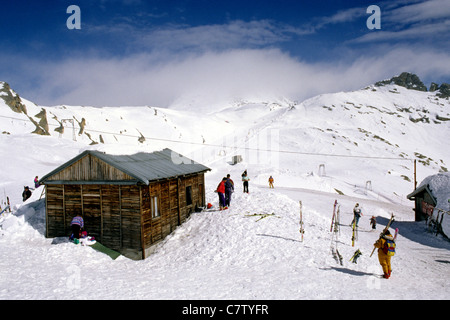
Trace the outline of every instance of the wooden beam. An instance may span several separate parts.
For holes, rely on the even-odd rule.
[[[181,180],[179,177],[177,180],[177,192],[178,208],[178,225],[181,225],[181,207],[180,194],[180,190]]]
[[[67,234],[66,225],[66,213],[65,196],[65,185],[62,185],[63,197],[63,218],[64,232],[65,236]]]
[[[103,211],[103,206],[102,191],[102,187],[101,185],[99,186],[100,190],[100,225],[100,241],[104,240],[103,239],[103,223],[104,225],[103,216],[104,218]]]
[[[46,190],[46,201],[45,199],[46,208],[45,212],[46,212],[45,216],[46,220],[45,218],[46,224],[46,237],[48,237],[48,225],[49,221],[48,216],[48,198],[47,187],[46,185],[44,186]]]
[[[146,258],[145,253],[145,246],[144,227],[143,209],[142,211],[143,206],[142,188],[142,186],[139,187],[140,205],[140,228],[141,238],[140,236],[141,241],[142,259],[144,259]]]
[[[119,219],[120,235],[119,233],[120,241],[120,248],[121,250],[123,246],[122,231],[122,192],[120,184],[119,187]]]

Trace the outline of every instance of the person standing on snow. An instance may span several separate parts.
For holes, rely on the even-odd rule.
[[[78,214],[72,219],[71,223],[72,233],[74,239],[79,239],[80,237],[81,229],[85,228],[84,227],[84,221],[80,214]]]
[[[243,192],[245,193],[249,193],[248,186],[249,184],[247,183],[251,180],[250,179],[247,174],[247,173],[246,169],[242,175],[243,187]]]
[[[219,204],[220,210],[227,209],[225,199],[225,183],[227,179],[228,178],[224,177],[217,187],[216,192],[218,193],[219,199]]]
[[[227,174],[227,177],[225,183],[225,204],[228,208],[230,206],[231,200],[231,196],[234,191],[234,183],[232,179],[230,178],[230,174]]]
[[[23,202],[24,202],[31,197],[32,193],[29,189],[29,188],[30,187],[26,186],[25,185],[24,190],[22,194]]]
[[[273,184],[274,180],[272,176],[270,176],[268,180],[269,184],[269,188],[274,188]]]
[[[370,225],[372,226],[372,230],[375,230],[376,228],[376,223],[377,225],[376,218],[375,216],[372,216],[370,220]]]
[[[353,210],[354,215],[354,219],[353,219],[351,224],[349,225],[352,226],[354,222],[355,224],[356,222],[356,227],[358,227],[359,220],[362,215],[363,215],[359,206],[359,202],[358,204],[357,202]]]
[[[388,230],[375,242],[374,246],[378,249],[378,258],[384,274],[383,277],[387,279],[391,276],[392,269],[391,264],[391,258],[394,254],[395,250],[395,243],[394,238]]]
[[[35,189],[36,189],[40,187],[38,176],[36,176],[34,180]]]

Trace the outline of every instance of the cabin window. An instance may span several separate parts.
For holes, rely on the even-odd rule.
[[[151,200],[151,206],[152,218],[156,218],[160,216],[160,212],[158,204],[158,198],[156,197],[152,197]]]
[[[186,206],[192,205],[192,188],[193,187],[190,186],[186,187]]]

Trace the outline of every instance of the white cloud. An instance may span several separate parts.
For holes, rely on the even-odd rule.
[[[394,9],[387,12],[385,17],[388,22],[393,23],[399,24],[420,23],[425,23],[439,19],[448,19],[450,16],[450,1],[446,0],[429,0],[418,3],[408,3],[408,4]]]
[[[443,46],[448,48],[449,43],[450,23],[450,1],[446,0],[429,0],[427,1],[414,2],[389,3],[382,7],[381,14],[381,30],[370,32],[349,42],[357,43],[368,42],[395,41],[409,41],[411,40],[432,41],[436,47]]]
[[[386,31],[383,29],[379,31],[367,33],[361,37],[354,39],[348,42],[362,43],[364,42],[383,41],[393,41],[416,40],[419,38],[423,39],[425,38],[431,40],[431,39],[438,40],[435,38],[440,38],[441,41],[445,39],[449,39],[450,23],[450,19],[442,22],[423,24],[417,24],[410,27],[402,30],[392,31]]]
[[[366,11],[366,7],[354,7],[356,8],[351,8],[339,11],[333,15],[325,17],[320,18],[318,23],[316,26],[317,29],[321,28],[329,24],[333,24],[350,22],[360,18],[367,15]]]
[[[256,20],[248,21],[236,20],[223,24],[215,24],[194,26],[178,24],[168,24],[156,27],[152,26],[134,25],[133,21],[125,21],[123,17],[122,22],[109,25],[87,25],[84,31],[94,36],[103,36],[107,35],[115,39],[120,39],[122,46],[128,47],[134,51],[175,52],[183,50],[190,52],[201,52],[213,50],[226,50],[240,48],[258,48],[278,44],[290,40],[294,37],[312,33],[311,29],[302,29],[269,20]]]
[[[427,77],[450,76],[450,54],[431,50],[402,47],[390,49],[386,47],[382,54],[373,54],[359,57],[356,61],[309,64],[295,59],[276,49],[254,50],[234,50],[223,52],[209,52],[182,57],[178,57],[160,64],[154,64],[155,59],[149,54],[136,55],[121,59],[104,59],[97,57],[86,59],[70,59],[56,63],[29,62],[28,66],[38,71],[39,75],[37,85],[22,95],[40,104],[57,104],[106,106],[150,105],[164,107],[174,105],[192,107],[212,106],[236,99],[268,99],[287,98],[299,101],[318,94],[332,92],[358,89],[376,81],[391,77],[404,71],[416,72],[421,78]]]

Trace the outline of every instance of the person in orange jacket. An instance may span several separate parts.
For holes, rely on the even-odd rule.
[[[378,249],[378,258],[381,266],[382,266],[384,274],[383,277],[387,279],[391,276],[392,269],[391,266],[391,257],[393,256],[393,252],[395,252],[395,245],[394,238],[388,230],[375,242],[374,246]]]
[[[272,176],[270,176],[268,180],[269,184],[269,188],[274,188],[273,184],[274,180]]]

